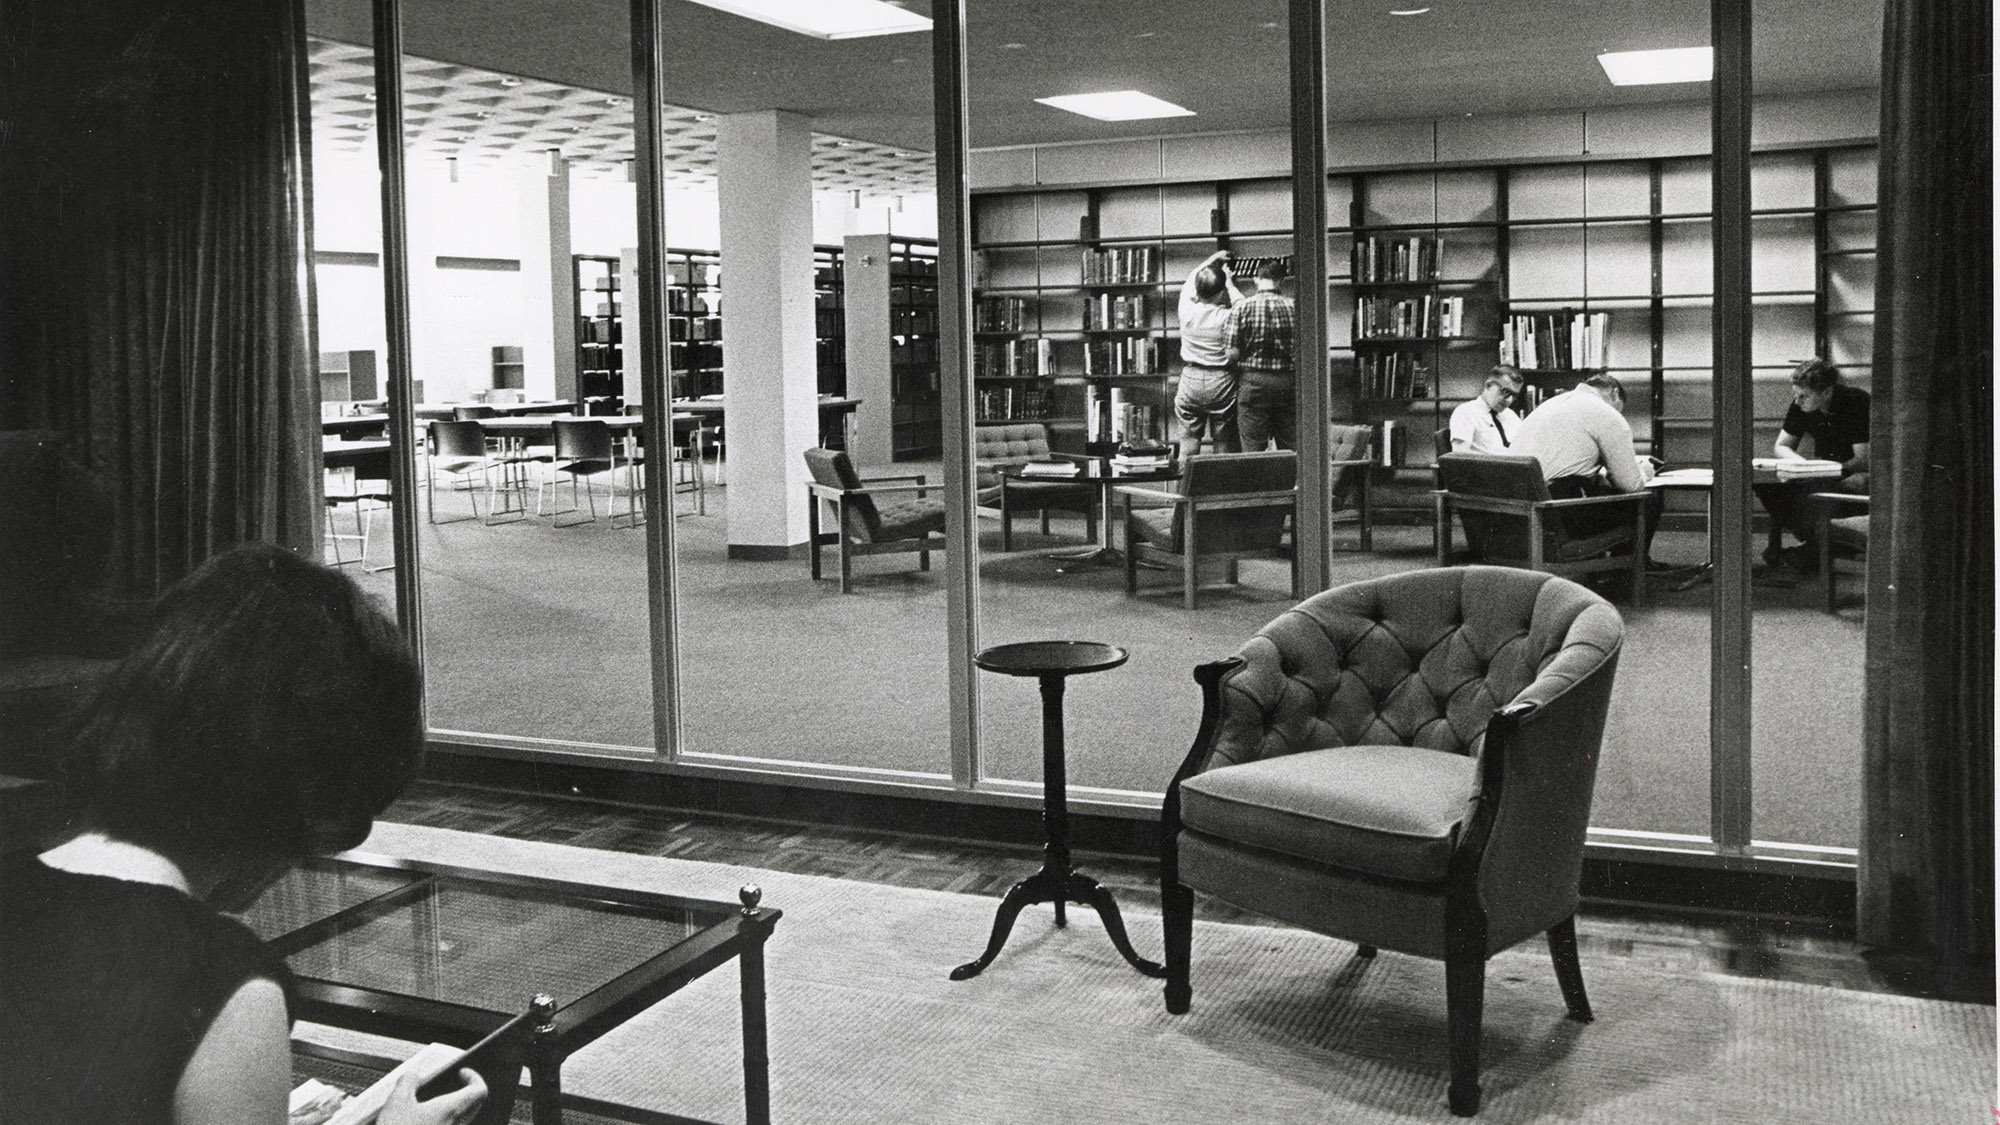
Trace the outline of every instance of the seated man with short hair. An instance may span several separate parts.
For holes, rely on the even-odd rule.
[[[1636,455],[1632,430],[1622,412],[1624,397],[1621,384],[1612,376],[1602,373],[1590,376],[1572,390],[1550,398],[1523,420],[1510,452],[1533,455],[1539,460],[1552,499],[1640,492],[1653,475],[1653,461]],[[1572,533],[1586,536],[1606,529],[1609,523],[1629,519],[1629,512],[1575,512],[1567,516]],[[1665,571],[1673,568],[1651,561],[1650,547],[1664,505],[1661,495],[1655,490],[1648,501],[1644,546],[1649,571]]]
[[[1448,423],[1452,452],[1511,453],[1514,438],[1519,435],[1523,418],[1509,407],[1519,397],[1525,381],[1516,367],[1496,364],[1487,375],[1481,394],[1455,408]]]
[[[1841,492],[1867,496],[1869,489],[1869,449],[1871,399],[1868,392],[1842,383],[1839,370],[1824,358],[1816,357],[1801,362],[1792,374],[1793,398],[1773,447],[1773,456],[1782,460],[1807,458],[1804,441],[1809,438],[1811,458],[1839,462],[1841,477],[1785,480],[1752,485],[1754,493],[1772,518],[1763,560],[1772,573],[1765,575],[1783,584],[1799,572],[1812,573],[1818,569],[1817,535],[1807,498],[1814,492]],[[1789,529],[1802,545],[1789,551],[1783,548],[1783,535]]]

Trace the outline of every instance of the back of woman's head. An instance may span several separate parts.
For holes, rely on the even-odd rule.
[[[195,848],[296,855],[339,850],[362,842],[376,816],[413,777],[423,744],[418,670],[401,636],[379,609],[348,578],[272,545],[251,544],[218,554],[160,598],[146,636],[102,686],[76,729],[80,788],[92,826],[121,839],[166,850]]]

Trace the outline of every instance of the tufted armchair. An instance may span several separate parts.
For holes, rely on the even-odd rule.
[[[1091,484],[1060,480],[1009,480],[1001,475],[1000,469],[1053,457],[1047,425],[1039,422],[982,424],[975,427],[974,437],[977,484],[981,506],[997,507],[1000,514],[1003,551],[1011,551],[1011,518],[1016,511],[1040,511],[1040,532],[1048,535],[1050,509],[1080,512],[1084,516],[1086,537],[1096,539],[1099,497],[1098,489]]]
[[[1357,942],[1364,958],[1381,948],[1445,961],[1451,1109],[1462,1116],[1476,1112],[1485,959],[1538,933],[1545,933],[1570,1017],[1591,1020],[1576,950],[1573,921],[1597,758],[1624,627],[1615,608],[1579,584],[1537,572],[1478,566],[1409,572],[1339,587],[1314,596],[1269,623],[1233,657],[1196,668],[1205,707],[1194,746],[1168,788],[1162,814],[1162,880],[1169,1012],[1189,1009],[1193,894],[1196,889],[1289,923]]]

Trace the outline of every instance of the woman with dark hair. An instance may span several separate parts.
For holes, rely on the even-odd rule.
[[[81,833],[47,853],[7,857],[0,874],[0,1116],[7,1122],[283,1123],[291,1084],[288,1026],[291,975],[247,928],[217,912],[241,909],[299,857],[351,848],[366,838],[374,818],[413,777],[423,747],[418,671],[396,628],[349,579],[273,546],[248,545],[217,555],[160,599],[148,635],[104,683],[75,730],[76,779],[84,810]],[[414,1081],[403,1080],[378,1119],[386,1125],[458,1123],[475,1113],[486,1088],[470,1070],[461,1089],[419,1104]]]

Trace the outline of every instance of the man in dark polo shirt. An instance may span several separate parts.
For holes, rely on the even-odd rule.
[[[1782,459],[1812,458],[1840,463],[1840,478],[1825,477],[1757,484],[1753,491],[1772,518],[1768,543],[1763,555],[1766,565],[1783,577],[1786,571],[1812,573],[1818,566],[1817,535],[1807,498],[1814,492],[1843,492],[1865,495],[1869,492],[1868,455],[1871,398],[1867,392],[1841,383],[1839,370],[1823,358],[1803,361],[1792,374],[1793,399],[1773,448],[1773,456]],[[1788,551],[1783,548],[1783,534],[1788,529],[1803,545]]]

